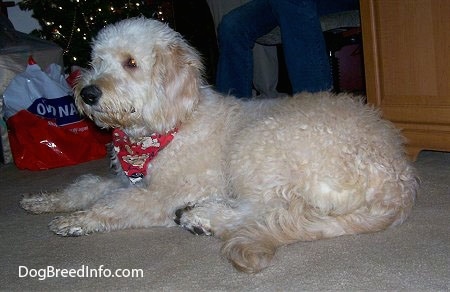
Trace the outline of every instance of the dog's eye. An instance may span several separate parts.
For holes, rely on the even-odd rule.
[[[132,69],[137,67],[137,63],[135,59],[134,58],[130,58],[125,62],[124,66],[125,64],[125,67],[130,68]]]

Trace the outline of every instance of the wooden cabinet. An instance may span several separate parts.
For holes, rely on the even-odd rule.
[[[408,140],[407,150],[414,160],[421,150],[429,150],[450,151],[450,0],[360,0],[366,79],[366,86],[368,101],[380,107],[384,117],[393,122],[401,129]]]

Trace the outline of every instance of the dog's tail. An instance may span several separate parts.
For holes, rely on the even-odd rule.
[[[309,206],[300,198],[293,199],[287,208],[280,208],[272,210],[263,220],[250,222],[246,225],[222,235],[225,242],[222,248],[222,252],[238,270],[249,273],[256,273],[269,266],[274,255],[277,247],[299,241],[308,241],[339,236],[347,234],[374,232],[382,230],[390,226],[399,224],[405,220],[413,206],[417,186],[414,182],[406,190],[403,185],[398,201],[387,202],[382,199],[359,208],[350,213],[339,215],[328,214],[324,215]]]

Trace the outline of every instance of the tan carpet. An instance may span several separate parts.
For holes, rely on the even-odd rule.
[[[155,228],[144,230],[130,230],[72,238],[59,238],[48,231],[47,224],[54,215],[29,215],[19,208],[18,202],[22,193],[56,189],[68,183],[77,176],[85,172],[108,173],[105,159],[76,166],[39,172],[19,171],[12,165],[0,166],[0,289],[5,291],[50,290],[190,290],[202,291],[209,290],[277,291],[324,290],[385,290],[436,291],[449,289],[450,275],[450,153],[422,152],[416,164],[422,178],[422,186],[416,206],[410,218],[401,226],[375,234],[349,236],[313,242],[304,242],[281,248],[277,254],[273,266],[257,275],[248,275],[236,272],[226,260],[219,255],[220,241],[214,238],[194,236],[178,228]],[[19,277],[19,266],[23,266],[21,273],[37,273],[39,269],[73,269],[81,276],[80,268],[117,270],[115,269],[142,269],[143,277],[135,278],[101,277],[50,277],[40,281],[38,276]]]

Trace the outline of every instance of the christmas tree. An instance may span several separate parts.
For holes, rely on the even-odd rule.
[[[64,63],[67,68],[76,65],[84,67],[88,64],[90,56],[90,44],[92,37],[96,35],[98,31],[106,25],[127,18],[139,16],[153,17],[166,22],[170,23],[173,17],[170,7],[172,1],[132,0],[134,1],[119,0],[24,0],[19,3],[19,7],[23,10],[33,10],[32,16],[38,20],[41,27],[42,28],[33,32],[33,34],[56,43],[62,47],[64,51]]]

